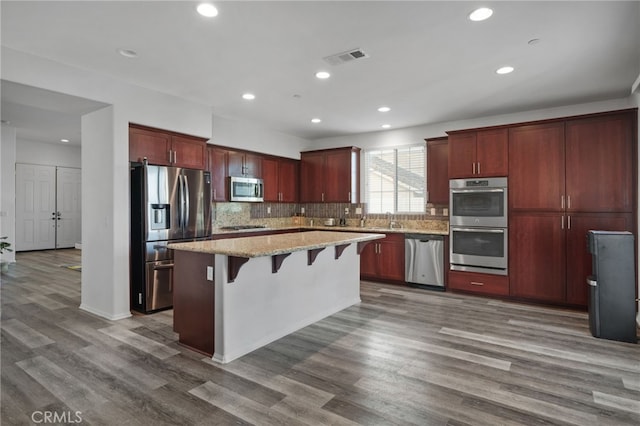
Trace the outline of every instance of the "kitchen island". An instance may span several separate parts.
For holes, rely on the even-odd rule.
[[[256,349],[350,306],[360,301],[360,287],[359,254],[368,242],[384,238],[384,234],[318,231],[282,234],[172,244],[168,247],[175,250],[174,283],[174,329],[179,335],[180,343],[206,354],[223,363],[229,362]]]

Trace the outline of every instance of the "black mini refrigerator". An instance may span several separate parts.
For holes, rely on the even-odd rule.
[[[637,343],[636,328],[634,250],[634,235],[628,232],[598,231],[587,231],[587,241],[589,250],[592,255],[592,275],[588,277],[587,282],[590,286],[589,309],[589,319],[590,331],[594,337],[625,342]]]

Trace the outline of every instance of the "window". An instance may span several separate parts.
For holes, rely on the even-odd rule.
[[[366,156],[366,198],[368,213],[425,213],[425,194],[426,180],[425,176],[426,160],[425,145],[418,145],[398,148],[389,148],[367,151]]]

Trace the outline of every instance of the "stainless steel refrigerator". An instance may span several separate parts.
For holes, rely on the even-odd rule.
[[[142,313],[148,313],[173,307],[173,251],[167,248],[168,243],[209,239],[211,231],[210,173],[200,170],[131,163],[131,217],[130,282],[131,308]]]

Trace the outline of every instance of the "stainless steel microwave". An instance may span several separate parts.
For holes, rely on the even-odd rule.
[[[260,202],[264,201],[264,184],[262,179],[246,177],[233,177],[229,177],[230,184],[229,185],[230,201],[256,202]]]
[[[455,226],[490,227],[507,228],[508,205],[507,200],[508,196],[507,177],[499,178],[471,179],[455,179],[450,181],[450,225]]]

